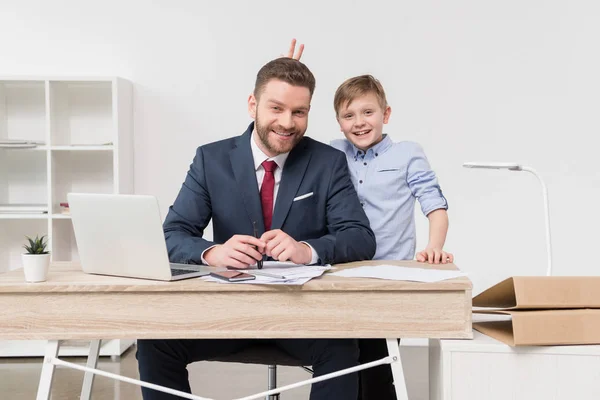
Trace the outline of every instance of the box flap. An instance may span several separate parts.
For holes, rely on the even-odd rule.
[[[530,277],[511,277],[495,285],[473,298],[473,307],[482,307],[499,308],[509,310],[546,309],[589,308],[600,308],[600,276],[587,277],[559,276],[534,276]]]
[[[473,323],[473,328],[478,331],[493,338],[502,342],[510,346],[515,346],[512,322],[510,319],[506,321],[490,321]]]
[[[513,278],[511,277],[491,287],[473,298],[473,307],[480,307],[503,308],[508,309],[516,306],[516,298]]]
[[[496,311],[492,314],[507,314],[512,316],[512,320],[504,321],[490,321],[473,323],[474,329],[511,346],[532,345],[563,345],[586,344],[600,344],[600,309],[573,309],[569,310],[516,311]]]

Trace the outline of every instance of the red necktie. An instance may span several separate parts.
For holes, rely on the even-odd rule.
[[[265,170],[265,174],[263,180],[260,191],[262,209],[265,231],[269,231],[271,228],[274,199],[274,187],[275,185],[274,172],[278,165],[273,161],[266,161],[261,164]]]

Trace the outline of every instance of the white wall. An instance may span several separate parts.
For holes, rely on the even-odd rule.
[[[600,57],[600,4],[596,1],[495,1],[489,0],[365,1],[217,1],[53,1],[1,0],[0,5],[0,74],[119,75],[135,83],[135,192],[158,196],[164,214],[176,195],[198,145],[242,133],[249,122],[245,103],[257,71],[265,62],[285,51],[292,36],[308,45],[303,60],[317,76],[317,88],[310,117],[309,136],[326,142],[340,136],[331,106],[334,90],[346,77],[373,72],[385,85],[393,112],[388,131],[397,140],[414,139],[423,145],[449,199],[451,224],[447,248],[456,254],[456,263],[471,275],[476,293],[508,275],[544,274],[546,265],[541,191],[533,176],[522,173],[465,170],[460,164],[469,160],[516,161],[535,167],[547,180],[550,196],[556,274],[596,274],[600,261],[596,249],[600,219],[596,204],[600,196],[600,170],[595,162],[600,124]],[[424,247],[427,234],[425,220],[419,217],[419,245]]]

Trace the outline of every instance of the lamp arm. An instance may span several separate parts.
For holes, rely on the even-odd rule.
[[[520,170],[529,172],[535,176],[539,181],[541,185],[542,189],[544,205],[545,213],[546,240],[547,252],[548,263],[547,272],[547,276],[552,276],[552,257],[551,238],[551,234],[549,218],[549,206],[548,193],[547,188],[545,183],[541,177],[533,168],[522,166]]]

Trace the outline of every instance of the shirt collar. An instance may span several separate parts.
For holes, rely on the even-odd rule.
[[[258,146],[256,141],[258,140],[256,129],[254,129],[250,140],[251,144],[251,149],[254,161],[255,171],[258,169],[265,160],[274,161],[277,165],[280,170],[283,170],[284,165],[288,157],[289,152],[280,154],[274,157],[270,157],[265,154]]]
[[[383,134],[383,139],[378,143],[367,150],[366,152],[359,149],[355,146],[351,144],[352,153],[354,158],[364,155],[367,155],[371,152],[373,156],[379,156],[377,155],[382,154],[391,147],[393,143],[391,139],[387,134]]]

